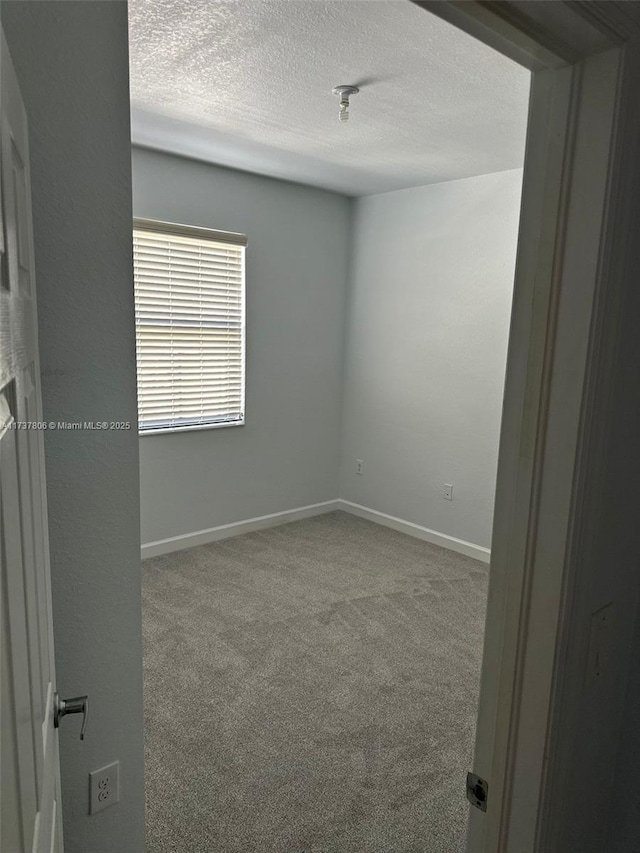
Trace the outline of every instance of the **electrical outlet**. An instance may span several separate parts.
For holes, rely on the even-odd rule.
[[[357,458],[356,463],[356,474],[361,475],[363,474],[364,465],[363,460]]]
[[[92,815],[119,801],[119,760],[108,765],[89,774],[90,784],[90,809],[89,813]]]
[[[453,485],[449,484],[444,484],[444,489],[443,496],[445,500],[453,501]]]

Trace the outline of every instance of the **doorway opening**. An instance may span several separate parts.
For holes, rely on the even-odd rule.
[[[151,851],[177,846],[231,851],[263,848],[286,851],[466,849],[465,777],[473,758],[500,424],[518,230],[530,76],[524,68],[411,3],[209,3],[174,8],[160,19],[155,0],[131,2],[134,216],[145,221],[246,237],[246,411],[238,428],[219,429],[203,415],[202,429],[150,429],[140,437],[142,494],[148,832]],[[153,258],[154,269],[139,261],[138,280],[164,294],[179,287],[187,265]],[[349,122],[340,122],[333,85],[354,84]],[[208,381],[236,357],[226,341],[202,375]],[[155,413],[163,381],[151,375],[150,410]],[[168,403],[193,400],[191,384]],[[218,295],[222,285],[208,267],[208,286]]]

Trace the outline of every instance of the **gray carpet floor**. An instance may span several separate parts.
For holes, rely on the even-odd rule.
[[[455,853],[464,849],[467,809],[464,791],[466,773],[471,767],[488,572],[486,565],[344,513],[337,512],[143,562],[143,604],[147,813],[147,853]]]

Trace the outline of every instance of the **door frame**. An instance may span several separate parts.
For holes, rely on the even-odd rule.
[[[619,2],[545,2],[450,0],[413,1],[528,68],[533,72],[516,273],[500,445],[487,616],[474,770],[490,784],[486,814],[471,808],[467,853],[560,853],[571,797],[572,734],[577,714],[585,713],[585,685],[589,685],[591,614],[611,601],[600,583],[600,600],[587,594],[600,567],[589,551],[598,507],[597,484],[604,470],[608,407],[623,289],[629,278],[632,194],[640,179],[639,159],[632,156],[640,137],[638,110],[634,103],[633,84],[640,70],[634,43],[640,39],[640,15]],[[585,837],[594,837],[607,822],[610,791],[603,785],[584,827]],[[634,605],[617,611],[614,631],[618,639],[631,636]],[[608,695],[598,699],[613,708],[623,705],[625,678],[610,680]],[[600,762],[615,761],[614,738],[601,748]]]

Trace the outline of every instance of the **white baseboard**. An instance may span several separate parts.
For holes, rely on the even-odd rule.
[[[337,510],[341,510],[431,543],[482,561],[489,564],[490,550],[486,548],[430,529],[343,499],[336,499],[315,504],[253,518],[148,543],[141,545],[142,559],[158,556],[206,544],[235,536],[308,518]]]
[[[431,543],[482,561],[486,563],[490,561],[490,549],[474,544],[386,514],[343,499],[339,499],[337,508],[344,511]]]
[[[234,523],[228,524],[143,544],[141,548],[142,559],[158,556],[206,544],[223,539],[259,530],[264,529],[334,511],[340,507],[337,499],[253,518]]]

